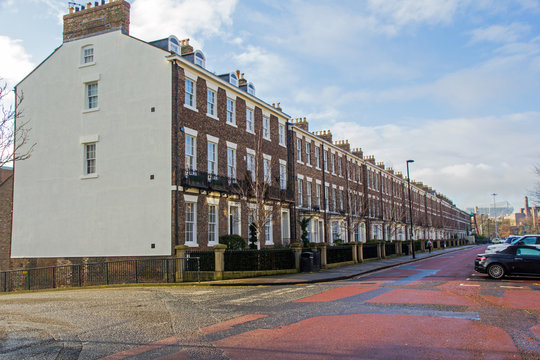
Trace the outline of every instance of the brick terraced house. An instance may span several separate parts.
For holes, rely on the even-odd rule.
[[[406,240],[409,231],[407,179],[350,146],[347,140],[333,141],[330,131],[310,132],[306,119],[292,119],[276,104],[271,105],[256,97],[255,87],[238,71],[217,75],[205,70],[205,54],[174,36],[147,43],[129,35],[130,5],[125,0],[110,1],[73,9],[64,18],[63,44],[16,86],[17,93],[24,93],[23,109],[32,129],[32,139],[37,145],[30,159],[15,164],[11,255],[14,267],[50,265],[87,258],[98,259],[172,255],[176,244],[203,249],[217,244],[220,235],[237,234],[248,240],[249,225],[261,216],[265,223],[258,227],[258,247],[286,246],[300,237],[299,218],[310,217],[309,235],[311,242],[364,241],[372,239]],[[466,235],[470,222],[468,214],[456,208],[451,201],[421,183],[412,183],[414,232],[417,239],[439,239]]]

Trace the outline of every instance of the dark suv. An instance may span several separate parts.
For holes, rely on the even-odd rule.
[[[486,273],[492,278],[499,279],[506,275],[515,275],[540,276],[540,247],[532,245],[511,245],[505,249],[494,254],[478,254],[475,260],[475,271],[482,273]]]

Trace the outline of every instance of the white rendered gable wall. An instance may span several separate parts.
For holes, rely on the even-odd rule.
[[[18,86],[18,91],[25,93],[22,107],[25,122],[29,120],[31,143],[37,143],[31,159],[15,163],[14,207],[12,245],[12,257],[71,257],[171,255],[171,65],[165,58],[168,53],[116,31],[71,42],[65,43]],[[96,158],[97,178],[83,179],[84,141],[96,141]],[[85,112],[85,81],[98,80],[98,111]],[[94,65],[81,67],[81,48],[89,43],[94,46]]]

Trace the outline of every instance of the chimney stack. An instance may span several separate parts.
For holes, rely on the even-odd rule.
[[[350,145],[348,140],[337,140],[339,141],[335,141],[334,144],[336,146],[347,152],[350,152]]]
[[[189,43],[190,39],[189,38],[187,39],[181,40],[181,55],[184,55],[189,54],[194,52],[194,48]]]
[[[63,16],[64,23],[63,40],[65,42],[78,39],[87,36],[112,31],[121,30],[124,34],[129,34],[130,14],[130,4],[124,0],[111,0],[107,3],[104,1],[96,2],[93,7],[91,2],[84,5],[70,7],[69,14]]]

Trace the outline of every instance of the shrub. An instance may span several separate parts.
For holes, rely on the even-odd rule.
[[[224,235],[219,238],[219,243],[227,245],[227,249],[230,250],[242,250],[244,249],[246,245],[245,241],[241,236],[234,234],[227,234],[229,235]]]

